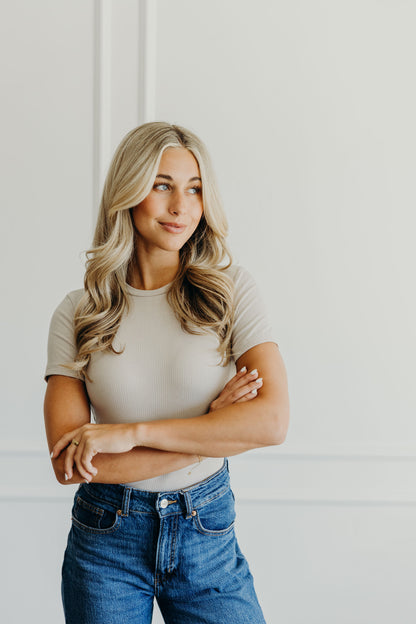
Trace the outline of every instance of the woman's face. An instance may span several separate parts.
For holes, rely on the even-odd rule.
[[[190,151],[184,148],[166,148],[162,155],[157,175],[152,189],[149,194],[142,202],[132,209],[132,216],[141,248],[150,253],[158,249],[173,252],[178,252],[192,235],[197,227],[203,212],[202,191],[202,186],[198,162]]]

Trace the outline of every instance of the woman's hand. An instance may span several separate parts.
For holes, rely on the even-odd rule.
[[[263,382],[262,378],[258,378],[258,371],[255,369],[248,373],[246,367],[244,367],[227,383],[222,391],[219,395],[210,405],[209,412],[225,407],[233,403],[240,403],[252,400],[257,396],[257,390],[261,387]]]
[[[81,476],[88,482],[97,475],[97,470],[92,464],[93,457],[98,453],[121,453],[128,452],[137,445],[137,430],[135,424],[98,424],[88,423],[63,435],[53,447],[51,457],[55,460],[66,447],[67,449],[64,464],[65,475],[68,479],[72,479],[74,463]],[[210,405],[209,412],[225,407],[233,403],[240,403],[252,400],[257,396],[257,391],[262,385],[262,379],[258,377],[258,371],[254,370],[248,373],[245,366],[227,383],[221,393]]]
[[[67,479],[71,479],[73,474],[74,463],[82,477],[89,482],[97,474],[97,470],[91,463],[94,456],[98,453],[122,453],[130,451],[136,445],[134,424],[96,424],[90,423],[67,433],[60,438],[53,448],[51,458],[56,459],[63,449],[67,448],[64,466],[65,475]]]

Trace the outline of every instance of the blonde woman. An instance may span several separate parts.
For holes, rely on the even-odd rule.
[[[151,623],[154,597],[167,624],[224,623],[265,623],[248,566],[235,538],[234,496],[230,487],[227,457],[284,441],[288,429],[289,407],[286,371],[255,284],[248,271],[231,263],[226,244],[227,226],[206,147],[191,131],[169,123],[151,122],[132,130],[119,145],[107,175],[92,249],[87,254],[84,289],[70,292],[56,309],[50,325],[46,374],[45,425],[55,474],[60,483],[79,483],[72,511],[72,523],[62,569],[62,597],[67,624],[104,624]]]

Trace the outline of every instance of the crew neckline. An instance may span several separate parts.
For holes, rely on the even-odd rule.
[[[143,297],[149,297],[161,295],[165,294],[171,286],[173,282],[171,282],[157,289],[147,290],[137,289],[127,283],[127,289],[130,294],[134,296]]]

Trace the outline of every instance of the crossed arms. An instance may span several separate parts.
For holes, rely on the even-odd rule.
[[[185,419],[168,419],[139,423],[100,425],[90,424],[90,404],[84,383],[77,379],[53,374],[49,379],[44,404],[45,424],[49,447],[53,454],[52,464],[59,483],[78,483],[85,480],[103,483],[121,483],[147,479],[179,469],[198,461],[198,456],[223,457],[239,454],[251,449],[284,443],[289,423],[289,401],[286,369],[277,344],[266,342],[249,349],[236,362],[237,370],[248,369],[237,373],[212,404],[207,414]],[[79,442],[78,446],[71,444],[72,438]],[[252,370],[259,371],[250,376]]]

